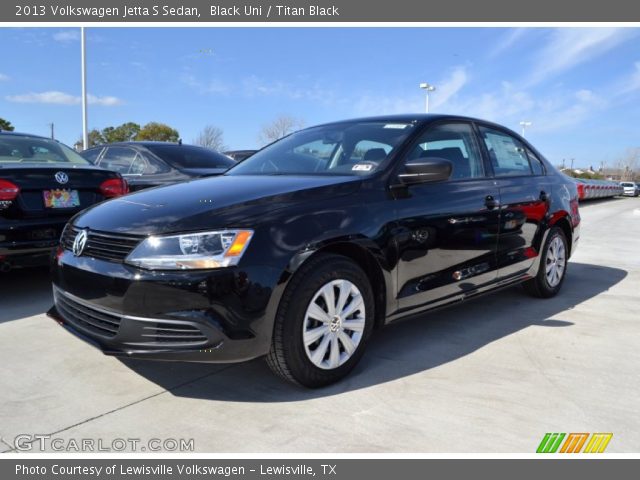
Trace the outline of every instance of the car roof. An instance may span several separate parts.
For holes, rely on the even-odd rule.
[[[88,148],[85,151],[93,149],[117,146],[140,147],[144,148],[156,146],[166,146],[180,148],[184,147],[193,148],[197,148],[207,150],[211,150],[204,147],[197,145],[173,142],[157,141],[124,141],[122,142],[113,142],[96,145]]]
[[[42,139],[47,140],[53,140],[50,138],[38,135],[27,133],[11,131],[8,131],[0,129],[0,135],[14,136],[19,137],[26,137]]]
[[[513,134],[520,139],[524,140],[516,131],[504,125],[478,118],[460,115],[448,114],[429,114],[412,113],[408,114],[399,114],[375,116],[347,119],[339,121],[326,123],[321,125],[316,125],[307,128],[313,128],[317,126],[326,126],[337,125],[354,122],[396,123],[410,123],[423,125],[434,121],[443,120],[473,122],[479,122],[499,129],[506,130]]]

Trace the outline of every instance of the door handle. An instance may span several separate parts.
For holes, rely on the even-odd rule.
[[[487,209],[491,210],[498,207],[500,203],[491,195],[489,195],[485,197],[485,205]]]
[[[549,196],[544,190],[540,192],[540,196],[539,197],[541,201],[545,202],[549,200]]]

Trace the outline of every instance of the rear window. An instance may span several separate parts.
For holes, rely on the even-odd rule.
[[[86,165],[90,163],[70,148],[62,144],[55,141],[37,137],[6,135],[0,135],[0,164],[6,165],[30,163],[39,163],[43,164],[54,163],[68,163]]]
[[[179,169],[192,168],[228,168],[235,164],[233,160],[222,154],[208,149],[194,146],[182,145],[146,145],[147,149],[174,167]]]

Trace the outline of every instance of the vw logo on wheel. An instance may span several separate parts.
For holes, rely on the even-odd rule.
[[[55,178],[57,182],[61,184],[65,184],[67,183],[69,179],[67,174],[64,172],[60,171],[55,174]]]
[[[73,242],[72,249],[74,256],[80,256],[83,252],[87,242],[88,236],[88,232],[85,230],[81,230],[76,236]]]

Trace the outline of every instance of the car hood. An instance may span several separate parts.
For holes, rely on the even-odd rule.
[[[235,175],[210,177],[142,191],[99,204],[85,211],[72,221],[77,227],[111,232],[148,235],[202,230],[214,228],[251,227],[262,221],[275,211],[294,206],[304,208],[322,200],[352,193],[360,187],[361,179],[349,176],[254,176]]]

